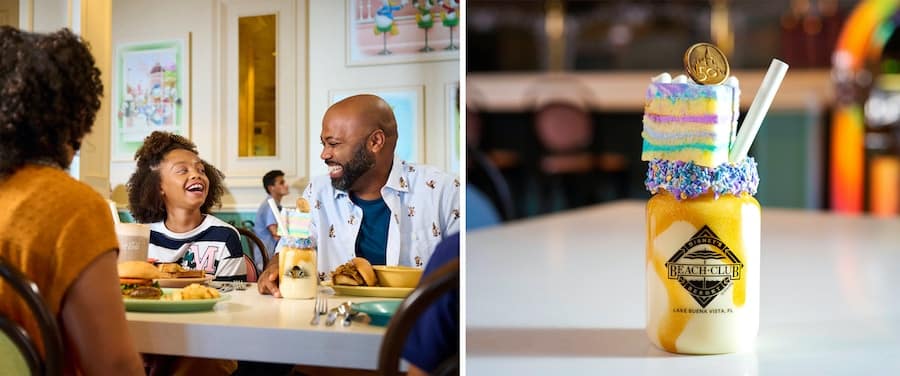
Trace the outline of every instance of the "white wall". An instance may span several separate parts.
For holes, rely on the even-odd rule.
[[[69,0],[33,0],[33,16],[31,20],[33,27],[33,31],[38,32],[48,32],[55,31],[62,27],[70,25],[69,20]],[[20,13],[25,13],[21,11],[22,3],[20,3]]]
[[[318,136],[321,131],[321,121],[328,106],[328,90],[347,90],[365,88],[415,86],[424,85],[424,126],[419,129],[425,132],[425,162],[449,171],[451,164],[447,157],[449,145],[445,89],[447,84],[459,82],[459,60],[446,61],[368,66],[346,66],[346,35],[347,3],[343,0],[314,0],[310,3],[309,80],[309,126],[314,146],[310,148],[311,176],[325,173],[326,169],[319,156],[321,149]],[[438,20],[435,27],[441,27]]]
[[[307,49],[297,51],[297,59],[306,59],[307,72],[298,72],[306,75],[308,86],[295,89],[308,110],[297,121],[297,127],[309,144],[302,147],[307,153],[298,155],[298,175],[289,177],[293,182],[291,202],[301,191],[309,176],[324,173],[324,165],[318,157],[321,150],[318,139],[321,128],[321,120],[328,106],[328,92],[332,90],[424,85],[424,108],[425,162],[449,170],[446,99],[446,85],[459,81],[459,60],[450,61],[356,67],[346,67],[346,2],[342,0],[299,0],[298,14],[304,15],[307,28],[297,33],[308,38]],[[223,7],[218,0],[115,0],[112,9],[112,47],[125,43],[188,37],[191,33],[190,111],[191,117],[191,138],[197,145],[201,156],[217,166],[224,166],[225,157],[220,142],[223,132],[224,106],[220,104],[223,74],[221,61],[223,44],[221,14]],[[258,171],[260,181],[238,180],[230,181],[226,178],[229,194],[223,201],[223,210],[255,210],[265,195],[261,186],[261,177],[267,170],[280,167],[272,166]],[[127,194],[124,186],[134,167],[134,162],[110,162],[110,185],[113,191],[112,197],[123,210],[127,207]]]
[[[71,4],[72,0],[19,0],[19,28],[25,30],[43,33],[59,30],[62,27],[73,27],[70,23],[70,13],[71,9],[78,9],[80,5],[80,1],[76,0]],[[70,9],[70,5],[74,7]]]

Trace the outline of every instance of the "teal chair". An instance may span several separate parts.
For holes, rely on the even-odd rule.
[[[255,265],[260,265],[259,261],[262,261],[262,267],[258,269],[260,273],[269,265],[269,251],[258,236],[256,236],[256,233],[243,227],[237,227],[238,231],[241,235],[241,243],[247,246],[244,250],[244,254],[250,257],[253,261]],[[259,250],[260,257],[262,257],[262,260],[257,260],[255,250]]]
[[[0,311],[0,375],[62,375],[62,336],[54,316],[46,306],[40,295],[37,285],[32,282],[16,268],[0,257],[0,277],[8,287],[15,291],[24,301],[31,312],[31,316],[37,321],[44,349],[44,355],[43,360],[31,335],[36,333],[27,333],[20,324],[10,319],[6,313]]]

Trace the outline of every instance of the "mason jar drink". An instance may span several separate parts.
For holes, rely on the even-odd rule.
[[[286,244],[280,252],[279,261],[279,289],[282,296],[288,299],[310,299],[315,298],[318,286],[317,252],[310,238],[288,239]]]
[[[646,185],[654,194],[647,204],[646,278],[647,282],[647,334],[654,344],[665,351],[689,354],[711,354],[737,352],[753,347],[759,326],[760,231],[761,208],[754,195],[759,181],[754,160],[748,157],[740,164],[707,168],[678,161],[655,160],[651,162]]]
[[[148,261],[149,240],[151,231],[149,225],[136,223],[115,223],[115,229],[119,245],[118,262],[133,261]]]

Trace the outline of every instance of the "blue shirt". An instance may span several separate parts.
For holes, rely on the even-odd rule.
[[[390,215],[390,211],[383,199],[379,198],[374,200],[365,200],[358,197],[354,194],[351,194],[352,201],[361,208],[363,213],[360,225],[360,229],[356,239],[356,256],[365,258],[373,265],[386,265],[386,251],[387,239]]]
[[[253,231],[262,241],[270,257],[273,253],[276,246],[276,241],[267,227],[274,224],[277,225],[277,221],[268,204],[267,201],[272,196],[267,196],[266,200],[263,201],[257,211],[254,223]],[[261,264],[262,260],[261,255],[254,254],[254,260],[258,260],[257,264]]]
[[[500,218],[496,209],[486,195],[473,184],[466,183],[466,229],[469,231],[485,227],[490,227],[500,223]]]
[[[449,291],[431,304],[417,320],[408,337],[403,350],[403,358],[412,364],[429,373],[433,372],[443,361],[459,353],[459,287]],[[443,240],[436,248],[423,273],[422,279],[445,264],[459,257],[460,235],[457,233]]]

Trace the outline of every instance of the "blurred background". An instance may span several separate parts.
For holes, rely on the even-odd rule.
[[[682,55],[691,44],[707,41],[716,44],[727,54],[732,72],[741,82],[741,115],[748,110],[772,57],[785,61],[791,66],[750,152],[758,161],[761,183],[757,197],[762,206],[836,211],[841,213],[895,216],[900,210],[900,143],[900,33],[894,33],[900,18],[897,0],[817,0],[743,1],[733,0],[611,1],[541,0],[527,1],[474,0],[467,1],[467,167],[469,188],[477,190],[505,221],[620,199],[648,199],[643,183],[647,163],[640,160],[643,101],[650,78],[664,72],[683,74]],[[469,213],[477,212],[469,201]]]

